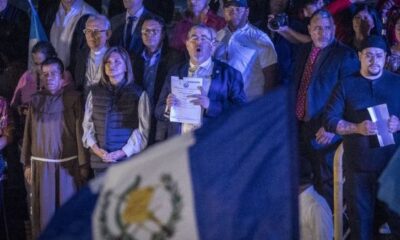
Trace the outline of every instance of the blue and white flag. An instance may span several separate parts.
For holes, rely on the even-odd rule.
[[[42,25],[38,15],[34,6],[33,5],[31,0],[27,0],[29,3],[31,12],[30,25],[30,33],[29,44],[28,65],[29,69],[32,65],[32,61],[31,56],[30,54],[33,47],[37,42],[42,41],[48,41],[48,39]]]
[[[385,202],[391,210],[395,212],[400,215],[400,173],[400,147],[394,155],[381,175],[379,179],[379,185],[378,198]]]
[[[183,135],[157,145],[128,161],[110,168],[102,179],[97,179],[59,210],[40,239],[164,239],[189,240],[203,239],[207,240],[264,239],[276,239],[289,240],[298,239],[298,209],[297,205],[298,185],[298,176],[295,140],[293,135],[296,131],[294,124],[294,111],[291,107],[289,94],[286,89],[281,88],[239,109],[229,111],[205,125],[192,134]]]

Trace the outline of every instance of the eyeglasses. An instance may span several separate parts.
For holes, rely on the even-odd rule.
[[[141,33],[147,35],[151,35],[149,34],[155,35],[159,34],[161,31],[161,29],[142,29]]]
[[[92,34],[97,36],[104,32],[108,31],[107,30],[103,30],[95,29],[94,30],[90,29],[84,29],[83,32],[85,35],[92,35]]]
[[[193,42],[195,41],[199,41],[204,42],[202,41],[212,42],[212,39],[210,37],[203,35],[200,36],[196,35],[191,35],[188,40]]]

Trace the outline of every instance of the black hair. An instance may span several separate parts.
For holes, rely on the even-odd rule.
[[[57,57],[57,55],[56,51],[51,43],[47,41],[39,41],[33,46],[31,52],[34,53],[43,53],[46,57],[44,58]]]
[[[308,5],[313,4],[315,4],[319,1],[317,0],[298,0],[297,2],[296,0],[294,4],[295,8],[300,9],[300,10],[304,8]]]
[[[166,24],[163,18],[160,17],[156,15],[148,15],[150,16],[146,16],[143,20],[143,23],[146,21],[148,21],[152,20],[158,22],[162,27],[162,31],[165,35],[166,31]],[[143,24],[141,25],[143,26]]]
[[[48,58],[41,64],[41,68],[43,68],[43,66],[51,65],[53,64],[57,65],[59,69],[61,74],[63,74],[64,70],[64,65],[63,63],[59,58],[55,57],[51,57],[49,58]]]
[[[352,19],[360,12],[366,10],[371,16],[374,23],[374,27],[371,31],[371,34],[376,35],[381,35],[383,27],[383,25],[381,21],[378,13],[375,8],[372,7],[366,4],[356,4],[353,11]]]

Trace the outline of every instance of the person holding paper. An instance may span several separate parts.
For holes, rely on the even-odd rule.
[[[394,74],[384,70],[387,48],[385,40],[378,36],[369,36],[362,44],[358,54],[361,64],[360,72],[342,79],[336,87],[325,110],[324,119],[327,131],[335,132],[343,136],[344,151],[343,162],[345,179],[344,190],[345,198],[348,205],[351,234],[351,239],[361,240],[366,239],[373,239],[377,229],[374,229],[375,212],[380,212],[386,215],[392,234],[398,238],[400,237],[400,217],[384,207],[379,206],[383,209],[377,209],[380,203],[377,199],[378,180],[379,176],[398,147],[400,142],[400,123],[399,119],[400,113],[400,102],[398,94],[400,90],[400,76]],[[386,131],[393,134],[395,144],[380,147],[377,138],[378,125],[372,122],[367,109],[382,104],[386,104],[388,112]]]
[[[164,138],[191,131],[197,128],[201,125],[184,123],[171,122],[169,118],[171,107],[179,104],[178,98],[171,93],[171,81],[174,76],[179,78],[188,77],[202,78],[202,86],[199,90],[199,94],[194,94],[190,96],[192,98],[191,103],[202,107],[202,123],[221,114],[224,110],[233,105],[240,105],[246,102],[246,97],[243,88],[243,81],[240,72],[228,65],[212,58],[213,44],[214,39],[210,28],[203,24],[193,26],[188,33],[186,43],[186,47],[190,57],[189,61],[172,68],[167,76],[156,107],[155,114],[156,118],[160,121],[168,122],[168,129]]]

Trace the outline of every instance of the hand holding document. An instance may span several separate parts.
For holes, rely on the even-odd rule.
[[[199,78],[186,77],[182,79],[176,76],[171,76],[171,92],[177,100],[175,104],[171,106],[170,115],[170,121],[173,122],[185,123],[196,124],[196,125],[201,124],[201,119],[202,109],[200,105],[196,105],[192,102],[193,98],[192,95],[196,95],[201,94],[201,90],[203,79]]]
[[[394,144],[394,138],[389,128],[389,120],[390,118],[387,106],[386,104],[381,104],[376,106],[370,107],[367,109],[371,118],[372,121],[376,124],[377,130],[377,136],[379,143],[381,147],[389,145]]]

